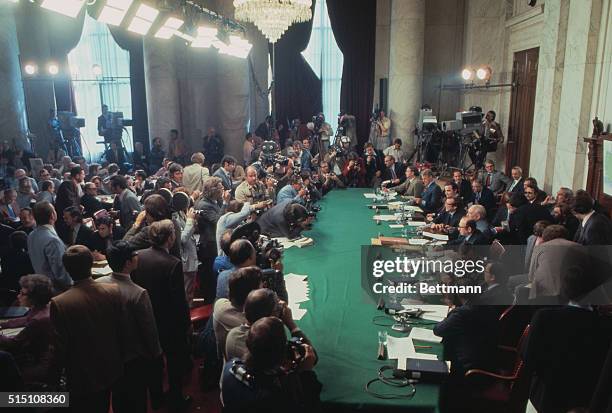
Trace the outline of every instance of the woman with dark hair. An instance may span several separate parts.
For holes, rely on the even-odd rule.
[[[49,316],[49,302],[52,296],[52,284],[48,276],[34,274],[21,277],[19,283],[21,288],[18,297],[19,306],[30,307],[30,310],[26,316],[0,324],[2,329],[24,327],[17,335],[13,336],[0,335],[0,350],[10,352],[15,359],[25,383],[51,383],[54,376],[50,374],[50,345],[53,331]]]

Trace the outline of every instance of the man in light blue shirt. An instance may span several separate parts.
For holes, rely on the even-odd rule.
[[[307,192],[302,186],[300,177],[292,176],[287,185],[280,189],[277,195],[277,205],[283,201],[287,200],[291,200],[304,206],[306,203],[305,197]]]

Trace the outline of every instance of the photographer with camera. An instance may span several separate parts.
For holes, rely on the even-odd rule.
[[[291,412],[311,412],[319,410],[321,385],[312,369],[317,358],[312,347],[295,339],[288,342],[282,320],[275,317],[264,317],[255,322],[250,328],[246,342],[247,350],[244,360],[234,359],[225,364],[222,377],[222,396],[225,412],[269,412],[272,405],[276,411]]]
[[[321,164],[319,170],[319,177],[322,183],[321,188],[321,192],[323,196],[333,189],[338,188],[344,189],[346,186],[342,179],[337,175],[331,171],[329,162],[323,162]]]
[[[271,237],[282,237],[292,239],[298,238],[303,230],[310,229],[315,213],[309,213],[307,209],[302,205],[295,203],[290,200],[286,200],[281,202],[261,215],[257,222],[261,228],[261,233]]]
[[[288,184],[281,188],[277,195],[277,204],[289,200],[298,203],[302,205],[306,205],[307,200],[308,190],[304,187],[301,179],[299,175],[293,175],[290,179]]]
[[[365,175],[366,185],[369,187],[376,187],[380,185],[382,171],[384,164],[383,160],[384,158],[382,151],[376,150],[371,142],[367,142],[364,146],[365,166],[366,173]]]
[[[217,280],[216,293],[215,299],[226,298],[229,296],[229,280],[232,274],[238,269],[251,266],[255,266],[257,262],[257,251],[251,242],[246,239],[235,239],[230,245],[228,255],[230,262],[234,266],[230,269],[220,272]]]
[[[347,186],[352,188],[365,186],[365,178],[366,172],[365,165],[362,159],[354,152],[350,152],[347,157],[348,163],[347,161],[343,169],[342,174],[344,177]]]
[[[240,202],[253,204],[261,202],[271,201],[274,197],[274,187],[272,184],[271,180],[267,179],[267,185],[263,184],[258,178],[258,170],[253,166],[246,167],[246,179],[235,189],[235,199]]]
[[[378,109],[374,111],[373,115],[370,120],[371,124],[370,134],[368,142],[372,143],[374,147],[378,150],[383,151],[390,145],[389,136],[391,126],[391,122],[382,109],[378,110]]]
[[[261,288],[250,292],[244,304],[244,313],[246,322],[230,330],[226,338],[225,353],[226,360],[230,360],[234,358],[243,358],[247,351],[246,342],[250,328],[255,322],[262,318],[271,316],[280,318],[292,337],[299,338],[306,344],[312,346],[311,342],[294,321],[291,310],[284,301],[280,300],[276,292],[268,288]]]

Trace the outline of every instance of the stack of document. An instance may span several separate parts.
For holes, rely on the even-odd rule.
[[[285,237],[273,238],[277,240],[284,249],[287,249],[295,246],[296,247],[301,248],[307,246],[313,245],[315,241],[311,238],[305,237],[301,237],[297,239],[293,240],[289,240],[289,239]]]
[[[413,340],[410,336],[401,338],[391,337],[393,336],[387,336],[387,349],[388,359],[397,359],[398,363],[397,368],[401,370],[406,370],[407,359],[437,360],[437,356],[435,354],[417,353],[413,344]]]
[[[306,314],[307,310],[300,308],[300,304],[309,300],[309,289],[307,277],[306,275],[300,275],[291,273],[286,275],[285,276],[285,283],[288,294],[288,307],[291,309],[294,320],[299,320]]]

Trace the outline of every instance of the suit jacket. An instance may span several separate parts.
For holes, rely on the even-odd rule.
[[[406,178],[405,176],[405,172],[404,167],[400,164],[395,162],[393,167],[395,171],[396,177],[396,178],[400,180],[400,183],[404,182]],[[393,178],[390,168],[387,168],[383,163],[381,178],[382,181],[392,180]]]
[[[284,212],[287,207],[292,204],[292,200],[286,200],[276,205],[265,212],[257,219],[257,223],[261,226],[261,234],[265,234],[271,237],[286,237],[290,239],[295,238],[300,235],[301,229],[299,228],[290,228],[285,219]]]
[[[201,198],[196,204],[196,209],[201,211],[198,217],[198,226],[200,234],[199,244],[207,250],[212,249],[206,253],[211,256],[217,256],[216,245],[216,229],[218,220],[225,212],[225,206],[219,206],[219,204],[211,200]]]
[[[372,185],[373,183],[372,181],[375,177],[377,171],[382,171],[384,167],[384,163],[383,160],[384,156],[380,150],[375,150],[376,155],[368,164],[367,159],[367,155],[364,155],[363,159],[365,164],[367,185]]]
[[[72,394],[84,395],[109,389],[123,373],[123,341],[121,324],[125,316],[121,303],[121,296],[116,286],[98,283],[89,278],[78,282],[71,289],[51,299],[50,317],[57,335],[56,343],[59,363],[66,367],[68,389]]]
[[[531,388],[530,399],[536,409],[541,412],[566,412],[577,406],[588,406],[601,373],[603,362],[612,341],[612,319],[599,315],[596,311],[570,306],[543,308],[537,312],[531,321],[530,333],[522,350],[523,357],[527,374],[535,374]]]
[[[115,274],[97,279],[96,282],[114,284],[119,290],[123,307],[125,312],[125,319],[123,335],[124,343],[124,359],[126,362],[138,358],[157,358],[161,353],[161,349],[155,319],[151,302],[147,290],[139,286],[132,281],[129,275]]]
[[[62,182],[57,190],[55,209],[59,218],[56,223],[56,229],[60,237],[64,238],[68,229],[63,219],[61,219],[64,209],[71,206],[78,207],[80,206],[80,200],[78,188],[72,180]]]
[[[490,244],[490,239],[477,229],[476,229],[469,238],[469,239],[463,236],[460,236],[457,238],[448,242],[448,245],[486,245]]]
[[[512,242],[517,245],[526,245],[528,237],[533,234],[533,230],[535,223],[541,220],[552,221],[552,218],[546,208],[538,204],[532,204],[528,203],[516,209],[510,216],[508,221]]]
[[[81,197],[81,203],[84,208],[84,216],[88,217],[92,217],[94,213],[104,208],[103,203],[94,197],[86,193]]]
[[[441,224],[448,225],[452,227],[458,227],[460,219],[465,215],[465,211],[461,210],[456,210],[452,215],[446,211],[439,214],[432,222],[436,224]]]
[[[612,244],[612,224],[606,216],[600,213],[594,212],[583,227],[581,224],[575,234],[574,240],[579,243],[585,245],[608,245]]]
[[[62,291],[68,288],[72,283],[72,279],[66,271],[63,265],[62,258],[65,251],[65,246],[63,242],[56,233],[55,230],[46,226],[37,226],[28,236],[28,249],[30,257],[35,273],[47,275],[53,283],[55,289]]]
[[[132,280],[137,284],[147,290],[152,304],[161,346],[164,352],[188,352],[187,333],[190,324],[189,311],[185,295],[182,266],[181,260],[171,255],[163,249],[156,247],[151,247],[139,252],[139,258],[138,267],[132,275]]]
[[[478,204],[484,206],[488,215],[496,207],[496,203],[495,196],[493,192],[487,188],[483,187],[480,195],[476,193],[472,193],[471,197],[468,201],[468,203]]]
[[[186,166],[183,170],[183,178],[182,183],[185,188],[192,192],[197,190],[201,192],[204,180],[210,176],[209,169],[198,164],[191,164],[193,165]]]
[[[452,310],[447,317],[436,325],[433,330],[434,334],[442,338],[444,346],[444,360],[451,360],[451,374],[463,375],[467,370],[477,368],[488,369],[495,365],[499,311],[497,307],[486,305],[478,305],[477,299],[471,299],[463,305]]]
[[[0,204],[0,215],[1,213],[3,219],[6,220],[10,221],[14,221],[19,217],[20,209],[20,208],[17,202],[12,202],[14,203],[10,204],[14,217],[11,217],[11,215],[9,212],[8,206],[4,203]]]
[[[83,224],[81,224],[74,240],[72,238],[74,233],[71,228],[67,234],[68,238],[63,241],[68,245],[83,245],[91,249],[92,248],[93,230]]]
[[[511,193],[523,193],[524,191],[524,179],[522,176],[517,183],[512,187],[514,180],[511,179],[507,186],[506,190]]]
[[[232,190],[233,186],[231,178],[226,174],[222,167],[220,167],[214,172],[213,176],[220,178],[225,189],[226,190]]]
[[[532,254],[529,273],[529,279],[532,284],[529,297],[532,299],[539,297],[556,297],[560,296],[561,290],[561,280],[565,273],[582,269],[584,278],[592,276],[589,271],[584,271],[589,265],[589,261],[587,250],[580,244],[560,238],[545,242],[535,247]]]
[[[469,202],[469,201],[472,197],[472,191],[471,187],[470,182],[465,179],[462,179],[460,184],[458,185],[459,187],[459,194],[465,203]]]
[[[507,186],[512,183],[512,179],[508,177],[500,171],[495,171],[490,175],[486,172],[482,173],[481,178],[483,185],[486,185],[487,178],[489,178],[489,185],[486,187],[494,193],[500,193],[504,191]]]
[[[390,187],[392,188],[388,188],[397,192],[401,195],[407,196],[420,197],[423,192],[424,188],[422,181],[418,178],[414,178],[412,181],[407,179],[402,183],[396,186]]]
[[[440,187],[433,180],[429,186],[425,187],[421,195],[422,200],[420,206],[425,213],[432,213],[437,211],[441,207],[442,203],[442,191]]]
[[[127,189],[123,198],[118,202],[120,203],[119,208],[120,212],[119,217],[120,223],[123,228],[127,230],[132,226],[135,220],[134,212],[140,212],[142,209],[140,202],[135,194],[131,190]]]

